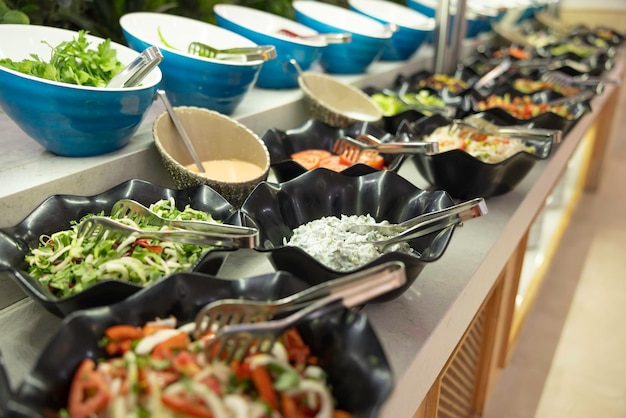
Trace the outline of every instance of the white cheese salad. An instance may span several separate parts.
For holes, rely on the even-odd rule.
[[[347,271],[356,269],[388,252],[400,252],[410,254],[415,254],[414,250],[405,242],[388,246],[383,251],[372,244],[367,243],[382,240],[389,237],[376,231],[370,231],[366,234],[362,234],[348,231],[351,226],[364,224],[368,225],[389,224],[388,220],[378,223],[371,215],[343,215],[339,218],[332,216],[325,217],[306,223],[294,229],[292,237],[285,241],[285,245],[296,246],[302,249],[321,263],[332,269],[339,271]]]

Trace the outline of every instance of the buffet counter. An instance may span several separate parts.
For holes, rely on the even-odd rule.
[[[489,214],[455,229],[449,245],[441,259],[427,266],[407,292],[391,302],[369,305],[364,308],[386,352],[396,379],[395,388],[381,413],[381,417],[442,416],[480,414],[489,390],[506,361],[525,313],[532,304],[532,293],[527,294],[523,306],[517,304],[523,268],[528,277],[523,288],[539,291],[541,266],[523,266],[530,233],[549,202],[555,207],[552,197],[559,185],[569,189],[558,206],[557,218],[563,228],[581,190],[597,184],[604,145],[609,133],[619,88],[609,85],[603,94],[594,98],[591,104],[593,111],[585,115],[546,161],[539,161],[526,178],[511,193],[487,199]],[[140,178],[167,186],[172,185],[152,143],[151,123],[165,109],[157,102],[128,147],[109,155],[80,159],[56,157],[46,152],[17,128],[5,115],[0,114],[0,184],[0,227],[14,225],[51,194],[94,195],[131,178]],[[0,346],[12,384],[16,386],[31,367],[61,321],[27,298],[9,277],[0,275]],[[254,89],[233,116],[259,134],[272,127],[286,129],[297,126],[309,118],[298,90],[275,91]],[[431,67],[432,51],[423,47],[418,56],[405,63],[376,63],[365,75],[337,77],[343,81],[360,86],[389,86],[398,74],[408,74]],[[398,172],[421,188],[427,187],[412,163],[406,162]],[[242,264],[238,271],[225,271],[224,276],[266,272],[270,264]],[[612,71],[614,76],[623,77],[624,61],[622,56]],[[552,239],[550,246],[559,245],[557,228],[541,239]],[[467,44],[469,52],[476,44]]]

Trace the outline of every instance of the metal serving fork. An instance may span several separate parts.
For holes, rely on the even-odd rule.
[[[210,58],[223,60],[240,61],[244,62],[253,61],[267,61],[277,57],[275,46],[271,45],[268,45],[252,47],[230,48],[221,50],[200,42],[191,42],[188,47],[188,53],[206,58]]]
[[[357,163],[360,157],[363,153],[372,152],[387,154],[425,154],[438,152],[438,143],[434,142],[382,142],[373,136],[366,134],[359,134],[355,138],[347,137],[341,137],[336,140],[333,146],[333,152],[342,156],[353,163]]]
[[[558,71],[550,71],[545,73],[541,77],[542,81],[559,86],[563,86],[567,87],[572,86],[597,86],[600,84],[608,84],[621,85],[621,80],[616,78],[602,77],[590,77],[574,76]]]
[[[119,218],[128,218],[136,222],[142,219],[150,225],[162,227],[167,226],[182,229],[212,233],[219,233],[237,236],[248,236],[252,234],[256,234],[257,230],[254,228],[225,224],[207,221],[191,220],[174,220],[161,217],[147,207],[136,201],[129,199],[119,199],[113,206],[111,210],[112,217]]]
[[[340,292],[356,283],[367,280],[373,275],[405,275],[405,266],[402,262],[392,261],[375,267],[324,282],[292,295],[273,301],[258,301],[238,299],[223,299],[210,303],[200,310],[196,316],[194,335],[197,338],[208,333],[214,333],[227,326],[242,323],[250,323],[270,320],[301,309],[322,298]]]
[[[378,224],[370,225],[366,224],[358,225],[354,225],[348,228],[348,231],[361,234],[366,234],[373,231],[389,236],[389,238],[377,241],[364,241],[361,243],[354,242],[354,244],[370,244],[375,245],[378,249],[383,249],[393,244],[410,240],[438,231],[442,230],[450,226],[457,224],[485,215],[488,211],[486,203],[483,198],[475,198],[468,201],[446,208],[436,211],[420,215],[399,224]]]
[[[228,325],[218,330],[205,346],[205,354],[208,359],[219,359],[229,362],[235,359],[241,360],[251,353],[267,353],[271,351],[276,341],[287,330],[295,326],[301,321],[315,319],[342,307],[349,308],[361,305],[377,297],[402,286],[407,281],[402,262],[391,262],[362,272],[364,276],[359,280],[348,284],[324,297],[316,299],[305,307],[284,318],[266,321]]]
[[[484,134],[510,137],[517,138],[528,138],[548,139],[555,143],[560,143],[562,140],[562,130],[534,128],[519,126],[507,126],[505,127],[496,125],[481,118],[473,116],[469,116],[461,120],[454,120],[451,126],[451,130],[464,129],[469,129]]]
[[[214,233],[179,229],[155,231],[142,230],[107,217],[98,216],[94,216],[86,219],[81,222],[78,227],[77,234],[78,238],[84,238],[89,237],[97,240],[101,239],[121,237],[126,237],[134,235],[138,238],[146,238],[197,245],[207,245],[228,248],[253,248],[257,246],[258,242],[258,231],[255,229],[247,235],[240,234],[238,235]]]

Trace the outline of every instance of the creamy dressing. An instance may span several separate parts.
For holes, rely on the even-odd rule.
[[[264,171],[260,166],[246,161],[235,159],[226,159],[224,160],[212,160],[202,161],[202,166],[206,173],[200,174],[208,178],[226,182],[242,182],[251,180],[260,177]],[[199,172],[195,164],[190,164],[185,166],[185,168],[197,173]]]

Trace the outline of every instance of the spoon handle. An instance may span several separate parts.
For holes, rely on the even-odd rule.
[[[182,124],[170,102],[165,91],[160,89],[156,92],[164,104],[169,114],[171,119],[175,126],[178,132],[182,138],[192,158],[200,173],[205,173],[202,163],[191,142]]]

